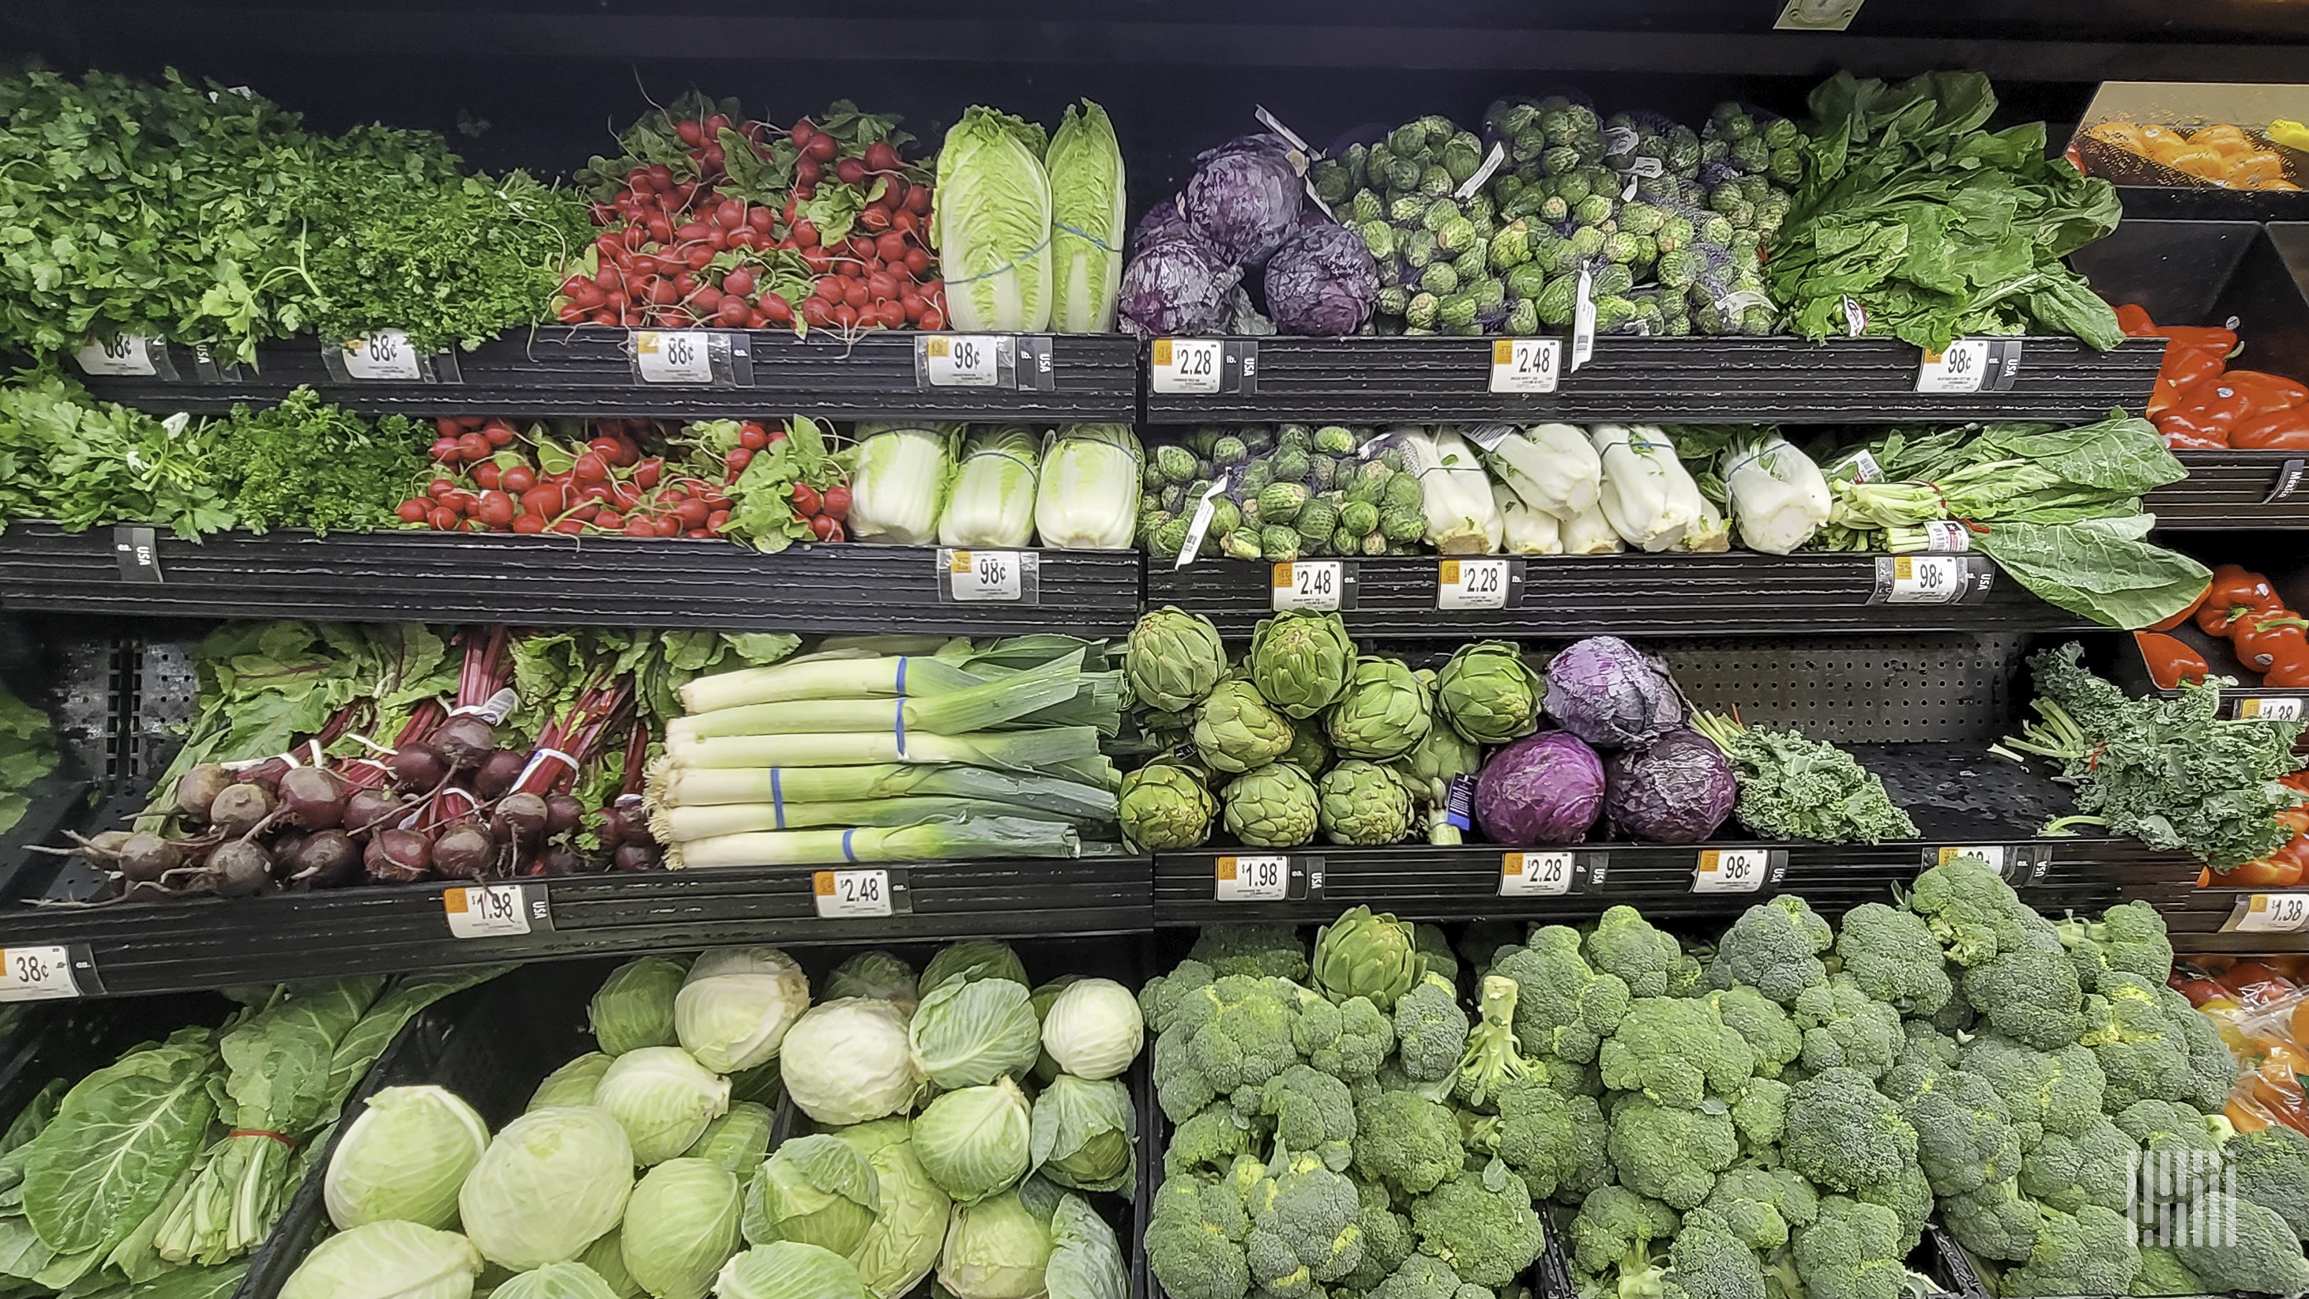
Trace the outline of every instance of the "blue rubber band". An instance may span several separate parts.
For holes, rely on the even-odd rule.
[[[898,660],[895,681],[895,687],[897,695],[903,698],[906,694],[906,677],[908,661],[907,656],[900,656]]]
[[[772,786],[775,829],[786,829],[782,800],[782,785],[779,767],[770,769]]]
[[[846,828],[843,832],[841,847],[845,860],[853,864],[857,863],[858,859],[854,856],[851,846],[851,837],[855,832],[855,828]]]
[[[898,753],[902,758],[906,752],[906,739],[904,717],[905,701],[902,697],[896,701],[894,716],[894,734]]]

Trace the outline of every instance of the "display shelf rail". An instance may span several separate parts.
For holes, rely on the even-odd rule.
[[[149,373],[89,373],[86,383],[98,397],[154,412],[224,413],[237,403],[273,404],[301,385],[362,414],[709,418],[799,414],[858,419],[921,418],[968,420],[1129,421],[1135,415],[1138,379],[1137,344],[1123,335],[949,335],[873,331],[848,340],[821,332],[805,339],[773,330],[644,331],[602,326],[552,326],[500,336],[469,352],[415,353],[403,339],[374,364],[347,365],[335,346],[310,337],[261,345],[255,364],[231,365],[180,345],[143,344],[109,363],[83,364],[83,370],[141,370]],[[942,383],[921,361],[931,339],[1001,339],[1011,363],[986,369],[984,384]],[[680,364],[641,364],[643,347],[655,358],[679,334],[699,349]]]
[[[1140,595],[1140,557],[1132,551],[1010,551],[1022,573],[1013,599],[957,599],[951,559],[937,548],[853,544],[795,547],[768,556],[726,541],[424,532],[217,534],[195,544],[133,528],[68,533],[53,526],[26,523],[0,534],[0,609],[163,618],[280,617],[382,621],[402,620],[848,632],[1002,634],[1060,628],[1086,636],[1123,635],[1135,621]],[[1022,577],[1032,554],[1032,592]]]
[[[1229,338],[1216,392],[1173,392],[1162,362],[1164,339],[1150,344],[1146,418],[1157,425],[1220,421],[1390,422],[1551,421],[1826,423],[1958,422],[1976,419],[2093,420],[2116,406],[2140,408],[2162,360],[2162,342],[2134,339],[2101,353],[2072,338],[2021,338],[2017,367],[2004,390],[1934,394],[1917,392],[1923,355],[1916,346],[1888,338],[1835,339],[1820,344],[1796,338],[1649,338],[1608,336],[1595,340],[1593,359],[1576,371],[1560,374],[1551,393],[1493,392],[1495,347],[1510,340],[1476,337]]]
[[[2217,874],[2209,886],[2195,889],[2164,910],[2175,951],[2185,953],[2309,953],[2309,884],[2249,887],[2225,884]]]

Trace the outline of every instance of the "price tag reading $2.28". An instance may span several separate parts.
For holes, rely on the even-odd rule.
[[[1574,854],[1567,852],[1511,852],[1503,854],[1499,896],[1556,896],[1568,893],[1572,885],[1575,865]]]

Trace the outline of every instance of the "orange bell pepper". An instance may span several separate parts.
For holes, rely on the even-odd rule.
[[[2309,405],[2285,408],[2243,418],[2229,431],[2228,444],[2233,448],[2288,450],[2309,449]]]
[[[2256,1106],[2250,1106],[2235,1096],[2225,1101],[2224,1114],[2237,1133],[2250,1133],[2273,1127],[2273,1121],[2265,1111]]]
[[[2230,329],[2218,327],[2168,326],[2159,327],[2158,333],[2171,339],[2172,344],[2209,352],[2218,359],[2225,359],[2235,351],[2238,342],[2236,333]]]

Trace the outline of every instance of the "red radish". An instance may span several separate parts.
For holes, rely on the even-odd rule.
[[[839,525],[833,519],[820,515],[811,517],[808,521],[811,530],[818,540],[827,541],[832,539],[832,535]]]
[[[821,509],[824,515],[838,521],[846,520],[851,505],[850,492],[847,487],[837,485],[828,489],[822,494]]]
[[[858,219],[860,226],[869,231],[878,232],[887,230],[891,224],[889,212],[880,206],[869,206],[860,213]]]
[[[457,489],[455,481],[445,477],[432,479],[427,488],[427,495],[436,501]]]
[[[869,170],[876,172],[895,172],[901,167],[901,160],[894,147],[886,141],[877,141],[867,147],[864,153],[864,166]]]
[[[838,142],[830,135],[820,133],[814,135],[803,148],[807,155],[821,164],[834,160],[839,150]]]
[[[598,452],[590,451],[577,457],[573,466],[573,473],[578,480],[588,482],[600,482],[608,477],[608,466],[604,458]]]
[[[622,529],[626,535],[640,537],[653,537],[658,535],[656,528],[650,521],[637,515],[627,520]]]
[[[445,435],[432,444],[429,454],[436,460],[446,462],[457,460],[460,454],[459,442],[456,436]]]
[[[741,426],[739,437],[740,445],[753,450],[760,450],[768,445],[768,433],[758,424],[749,422]]]
[[[725,466],[733,473],[742,472],[750,463],[755,453],[750,449],[741,446],[732,449],[725,454]]]
[[[522,534],[540,534],[546,530],[546,523],[542,516],[535,514],[522,514],[513,519],[510,526],[512,532]]]
[[[662,476],[663,464],[662,459],[652,458],[640,462],[635,468],[633,480],[640,488],[647,490],[657,487]]]
[[[433,530],[446,531],[455,531],[462,520],[458,513],[445,507],[437,506],[429,512],[428,521]]]
[[[723,293],[740,297],[750,297],[754,290],[756,281],[753,272],[741,266],[728,272],[724,275],[720,288]]]
[[[734,296],[720,298],[716,311],[722,323],[726,325],[743,327],[747,323],[750,311],[744,298]]]
[[[861,160],[853,158],[843,158],[835,164],[835,175],[843,184],[858,185],[864,182],[866,175],[866,166]]]
[[[484,461],[473,470],[474,481],[480,486],[486,489],[493,489],[501,486],[499,468],[494,462]]]
[[[502,471],[499,484],[504,490],[517,495],[524,494],[536,486],[537,480],[535,471],[526,465],[515,465]]]
[[[516,512],[514,500],[503,491],[493,490],[482,493],[476,509],[476,516],[483,522],[493,527],[509,526],[513,520]]]
[[[806,249],[818,246],[819,237],[815,224],[805,219],[798,219],[791,223],[791,236],[799,247]]]
[[[426,522],[432,507],[429,501],[419,498],[412,498],[402,502],[396,511],[397,515],[403,522],[417,524]]]
[[[806,515],[818,514],[822,506],[822,496],[817,490],[804,483],[795,483],[790,494],[797,510]]]
[[[603,509],[594,515],[590,522],[597,528],[607,531],[619,531],[624,527],[624,517],[615,510]]]

